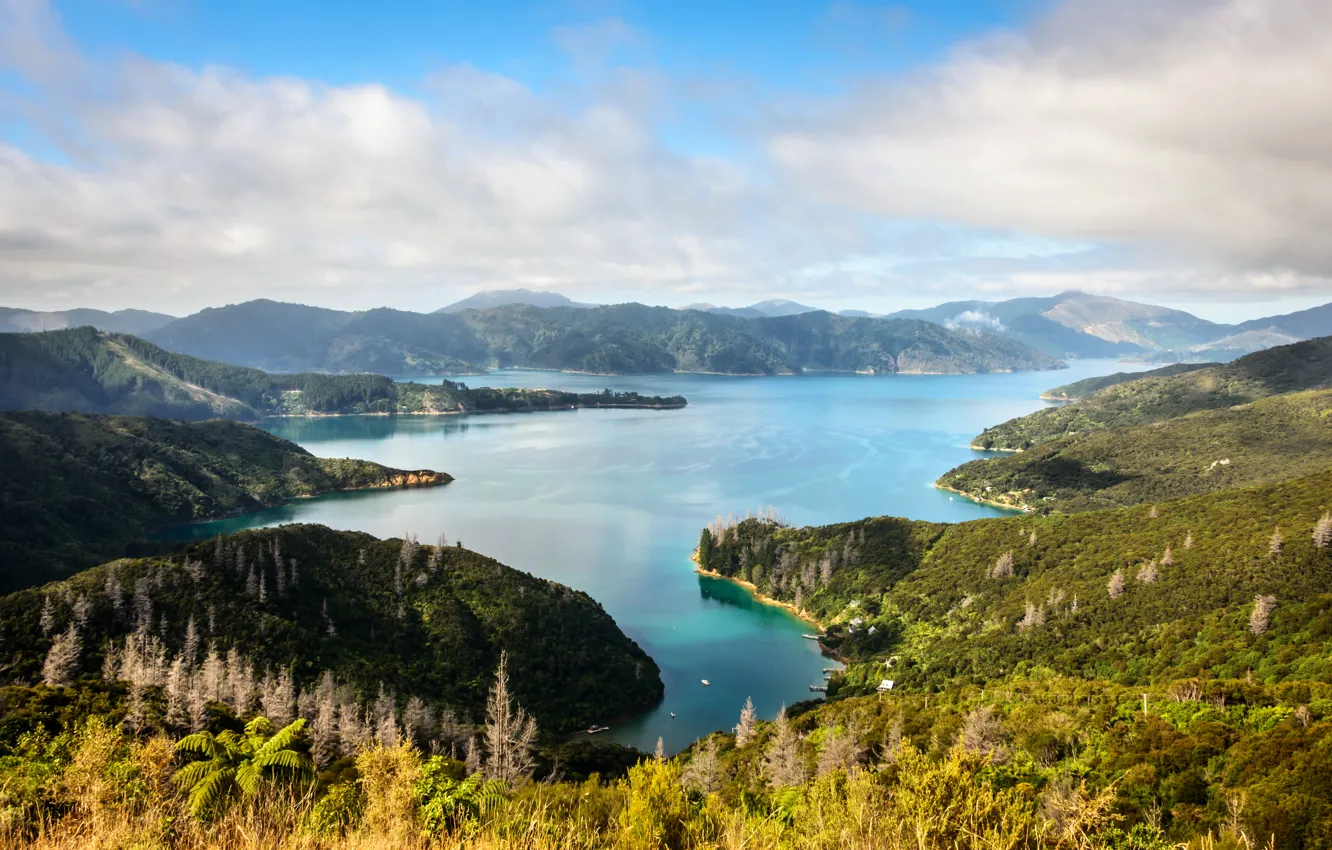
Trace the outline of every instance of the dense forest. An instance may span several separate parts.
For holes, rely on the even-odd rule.
[[[164,526],[227,515],[279,504],[289,499],[338,490],[447,483],[449,475],[429,470],[401,471],[362,460],[317,458],[295,444],[248,425],[220,420],[192,423],[150,418],[28,412],[0,414],[0,565],[0,591],[46,582],[80,569],[142,548],[144,536]]]
[[[948,525],[883,517],[817,528],[792,528],[773,515],[718,520],[700,534],[699,567],[753,585],[759,593],[794,606],[821,624],[821,643],[849,664],[829,682],[830,704],[817,715],[854,717],[866,704],[902,724],[923,723],[922,699],[952,715],[951,726],[931,743],[940,759],[948,741],[967,743],[972,714],[949,712],[946,703],[963,693],[1008,759],[1024,746],[1052,746],[1045,756],[1027,750],[1049,773],[1009,780],[1038,788],[1071,779],[1108,791],[1128,821],[1160,825],[1171,839],[1185,839],[1230,824],[1262,843],[1275,834],[1277,847],[1327,847],[1332,835],[1332,788],[1321,778],[1330,775],[1325,737],[1332,728],[1332,675],[1327,640],[1332,633],[1332,470],[1294,480],[1129,508],[1046,517],[1024,516]]]
[[[471,389],[462,383],[443,381],[439,384],[400,383],[378,374],[333,375],[316,373],[278,374],[173,353],[133,336],[108,333],[86,328],[30,334],[0,334],[0,410],[37,410],[160,416],[189,420],[220,417],[247,421],[275,415],[514,412],[601,407],[679,408],[687,404],[683,397],[648,397],[632,392],[573,393],[542,389]]]
[[[286,700],[287,713],[269,718],[286,725],[301,697],[331,683],[339,703],[360,707],[383,693],[452,710],[457,724],[482,715],[488,685],[502,652],[507,652],[513,691],[544,729],[559,732],[648,707],[661,698],[662,684],[655,664],[588,595],[523,573],[445,541],[425,546],[413,539],[380,541],[367,535],[311,526],[289,526],[216,538],[167,555],[114,561],[55,583],[0,597],[0,624],[6,648],[6,676],[13,682],[76,682],[105,670],[128,670],[135,723],[195,728],[208,718],[209,703],[227,703],[235,714],[247,716],[254,701],[274,716],[273,700]],[[53,677],[49,662],[63,635],[76,637],[81,648],[67,669]]]
[[[944,474],[937,485],[1001,505],[1047,513],[1132,505],[1298,477],[1332,467],[1332,389],[1272,396],[1249,404],[1199,412],[1147,424],[1112,427],[1039,443],[1020,453],[968,462]]]
[[[1021,450],[1046,441],[1112,427],[1146,424],[1202,410],[1212,410],[1250,402],[1273,395],[1332,387],[1332,337],[1324,337],[1250,354],[1229,363],[1170,375],[1151,374],[1112,384],[1074,403],[1042,410],[989,428],[971,442],[975,448],[1012,451]]]
[[[953,331],[931,322],[843,317],[821,312],[774,318],[747,319],[704,312],[628,304],[587,309],[571,307],[539,308],[521,305],[427,315],[382,309],[353,314],[263,300],[204,311],[157,329],[147,336],[158,345],[198,357],[281,371],[373,371],[388,374],[454,373],[454,368],[428,368],[431,356],[492,368],[523,367],[621,374],[679,371],[755,375],[789,374],[805,370],[888,373],[905,372],[963,373],[1057,368],[1061,361],[1017,341],[981,332]]]

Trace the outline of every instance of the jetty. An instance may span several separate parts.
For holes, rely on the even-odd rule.
[[[827,687],[823,685],[810,685],[808,689],[812,692],[827,692]]]
[[[608,730],[610,728],[608,726],[600,725],[593,725],[586,730],[589,735],[597,734]]]
[[[819,640],[821,636],[814,634],[802,634],[801,637],[806,639],[815,640]]]

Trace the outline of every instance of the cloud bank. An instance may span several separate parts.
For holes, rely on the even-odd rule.
[[[23,127],[22,137],[0,135],[0,302],[26,305],[159,306],[181,310],[263,296],[344,306],[433,307],[476,288],[554,288],[581,300],[633,297],[658,303],[787,297],[824,303],[906,295],[964,297],[1046,293],[1072,287],[1129,295],[1292,292],[1332,292],[1332,98],[1332,5],[1321,0],[1070,0],[1024,31],[995,33],[909,75],[854,82],[841,96],[745,104],[749,114],[769,116],[742,129],[713,127],[727,155],[688,152],[663,141],[660,124],[701,88],[752,97],[752,89],[681,80],[607,58],[636,48],[647,36],[618,19],[558,29],[550,37],[570,54],[571,84],[536,92],[519,80],[463,64],[439,69],[410,94],[372,83],[333,86],[291,77],[256,77],[223,67],[188,68],[135,55],[111,61],[85,57],[40,0],[0,0],[0,71],[20,84],[0,87],[0,126]]]

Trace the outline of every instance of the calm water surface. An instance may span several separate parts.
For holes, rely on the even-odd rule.
[[[265,427],[323,457],[360,457],[396,467],[442,469],[457,479],[444,488],[336,494],[190,529],[199,536],[293,522],[311,522],[388,537],[411,532],[430,543],[441,533],[511,566],[589,592],[661,666],[667,695],[656,711],[614,726],[606,736],[651,751],[660,735],[670,752],[681,749],[703,734],[733,726],[746,696],[770,719],[782,704],[807,699],[831,662],[800,634],[811,628],[778,608],[757,603],[740,587],[694,574],[689,558],[702,526],[717,515],[771,505],[797,524],[822,524],[878,515],[957,521],[999,514],[932,488],[941,473],[978,455],[967,444],[983,428],[1042,407],[1040,391],[1079,378],[1136,368],[1112,361],[1081,361],[1060,372],[970,376],[833,376],[742,378],[694,375],[601,377],[518,370],[462,379],[474,386],[550,387],[588,392],[606,387],[688,397],[690,407],[679,411],[581,411],[464,417],[362,417],[272,420]]]

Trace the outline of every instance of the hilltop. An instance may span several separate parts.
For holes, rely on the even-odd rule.
[[[427,414],[461,414],[479,412],[524,412],[599,407],[679,408],[687,403],[682,397],[644,397],[632,392],[578,394],[546,389],[470,389],[460,383],[445,381],[433,385],[396,381],[380,375],[275,374],[172,353],[136,337],[82,329],[36,334],[0,335],[0,408],[163,416],[188,420],[221,417],[247,421],[275,415]]]
[[[140,659],[139,684],[162,688],[162,703],[140,693],[140,723],[167,721],[169,699],[187,700],[168,679],[175,658],[182,662],[181,682],[199,670],[207,678],[210,655],[214,652],[232,689],[213,698],[240,714],[249,714],[250,689],[273,711],[273,687],[282,679],[288,714],[304,703],[297,691],[313,695],[325,674],[345,690],[343,699],[356,710],[385,693],[396,694],[395,710],[414,696],[439,714],[450,709],[456,726],[483,718],[486,692],[503,651],[517,696],[548,732],[565,731],[653,705],[664,690],[655,663],[584,593],[523,573],[458,546],[429,546],[305,524],[218,537],[169,555],[120,560],[81,572],[68,580],[0,597],[0,625],[6,642],[6,679],[38,681],[52,632],[77,623],[84,649],[71,676],[96,679],[107,655],[119,649],[121,666],[127,651]]]
[[[283,371],[371,371],[396,375],[450,372],[459,363],[488,368],[520,367],[608,374],[654,373],[676,371],[755,375],[790,374],[805,370],[962,373],[1058,368],[1060,361],[1012,340],[982,333],[957,332],[923,321],[844,318],[821,312],[749,319],[696,311],[628,304],[591,308],[511,306],[429,315],[382,309],[357,314],[265,302],[251,302],[202,312],[153,331],[148,340],[176,352],[243,365]]]
[[[0,414],[0,561],[0,589],[10,590],[47,581],[133,550],[150,532],[171,525],[256,510],[293,499],[338,490],[443,484],[452,479],[447,474],[429,470],[398,470],[361,460],[317,458],[297,445],[247,425],[222,420],[194,423],[149,418],[27,412]]]
[[[0,307],[0,333],[48,331],[90,326],[106,331],[133,334],[139,334],[156,329],[176,320],[176,316],[136,309],[125,309],[112,312],[82,308],[60,311],[38,311]]]
[[[515,304],[537,307],[564,307],[589,308],[597,305],[576,302],[558,293],[521,289],[511,290],[490,290],[476,293],[435,311],[437,313],[455,313],[471,309],[487,309]]]

